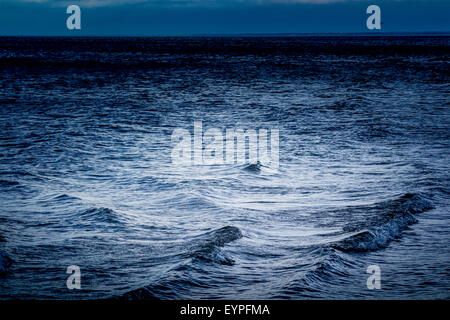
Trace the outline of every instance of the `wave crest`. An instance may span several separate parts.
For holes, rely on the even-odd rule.
[[[118,217],[115,211],[111,209],[103,207],[99,207],[101,208],[91,208],[84,211],[80,213],[80,218],[88,220],[92,220],[100,222],[113,223],[118,223],[119,221]]]
[[[376,205],[376,209],[382,209],[380,214],[355,228],[347,230],[352,232],[348,237],[332,245],[332,247],[343,251],[353,251],[357,252],[372,251],[387,247],[391,241],[401,236],[402,231],[406,229],[409,225],[416,223],[417,219],[414,215],[433,208],[432,203],[421,196],[422,195],[408,193],[395,200],[384,202]]]
[[[194,258],[202,260],[226,265],[230,265],[234,264],[234,260],[221,251],[218,247],[223,247],[225,244],[242,238],[242,234],[239,228],[232,226],[226,226],[221,228],[207,233],[200,236],[194,240],[191,248],[191,252],[190,256]]]

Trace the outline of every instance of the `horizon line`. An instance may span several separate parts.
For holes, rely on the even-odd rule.
[[[251,37],[259,37],[263,36],[270,37],[283,36],[287,37],[298,36],[344,36],[346,35],[365,36],[412,35],[445,35],[450,36],[450,31],[391,31],[385,32],[377,31],[373,32],[293,32],[271,33],[204,33],[182,34],[171,34],[163,35],[165,34],[145,35],[105,35],[86,35],[78,34],[70,35],[66,34],[54,35],[16,35],[0,34],[0,37],[70,37],[87,38],[91,37],[95,38],[104,37],[112,38],[115,37],[119,38],[136,37],[142,38],[159,37],[234,37],[238,36]]]

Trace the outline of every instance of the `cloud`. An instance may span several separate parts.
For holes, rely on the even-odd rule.
[[[14,2],[46,4],[50,6],[67,6],[72,4],[76,4],[82,7],[106,7],[128,5],[144,4],[162,6],[204,6],[208,7],[213,6],[240,5],[256,5],[279,4],[321,4],[345,2],[350,2],[365,1],[363,0],[55,0],[15,0]]]
[[[17,0],[15,1],[9,1],[12,2],[33,3],[40,4],[46,4],[50,6],[66,6],[74,4],[78,5],[82,7],[104,7],[129,4],[158,2],[159,1],[145,0],[58,0],[54,1],[50,0]],[[167,0],[170,1],[172,0]]]

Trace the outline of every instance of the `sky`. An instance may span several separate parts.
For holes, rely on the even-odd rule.
[[[365,12],[368,6],[374,4],[381,8],[382,32],[450,32],[450,0],[290,0],[77,0],[0,0],[0,35],[22,35],[45,36],[70,35],[81,36],[140,36],[209,35],[303,33],[328,33],[381,32],[377,30],[367,30],[366,19],[370,16]],[[67,5],[77,4],[81,9],[81,30],[67,30],[66,19],[70,16],[66,12]]]

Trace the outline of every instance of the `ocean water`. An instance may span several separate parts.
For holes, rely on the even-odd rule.
[[[450,298],[450,200],[449,193],[450,163],[449,36],[382,36],[363,36],[143,38],[0,38],[0,299],[92,299],[96,298],[149,299],[397,299]],[[279,128],[279,167],[276,171],[259,164],[174,165],[171,160],[173,129],[193,130],[194,121],[202,121],[204,128]],[[81,289],[68,290],[66,269],[72,264],[81,267]],[[381,267],[381,289],[369,290],[366,285],[369,265]]]

